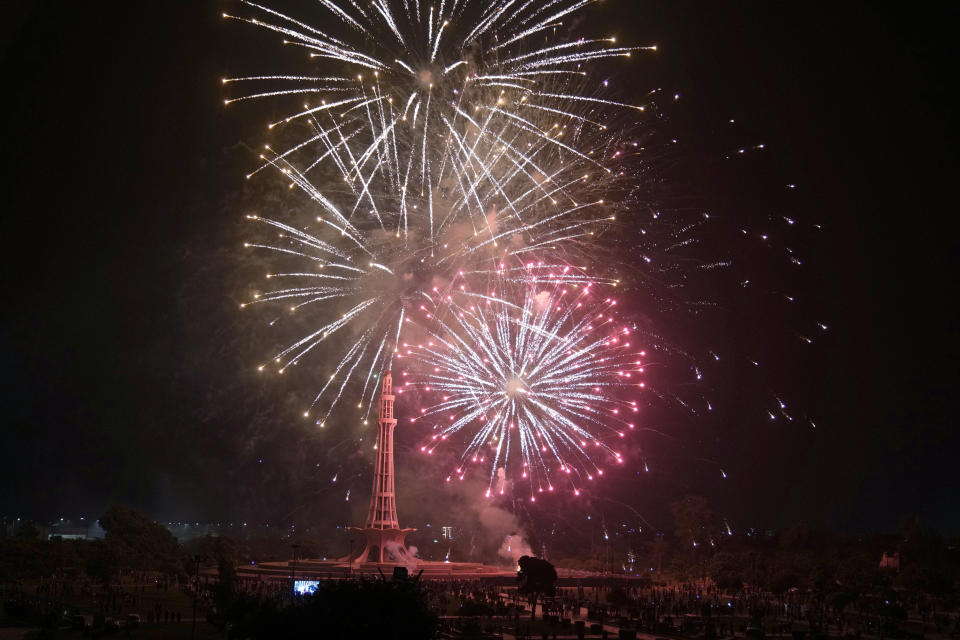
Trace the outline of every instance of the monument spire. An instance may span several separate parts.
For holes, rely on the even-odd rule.
[[[370,506],[365,524],[366,528],[391,529],[398,529],[399,525],[396,507],[396,498],[394,476],[393,443],[393,432],[397,422],[393,414],[393,408],[395,397],[392,392],[392,374],[388,371],[384,374],[380,399],[377,444],[377,457],[374,472]]]
[[[416,529],[401,529],[398,521],[394,475],[393,434],[397,421],[394,416],[394,400],[391,371],[387,370],[383,375],[378,421],[377,454],[374,470],[370,505],[364,528],[353,528],[364,535],[364,545],[360,552],[350,558],[350,563],[371,561],[380,564],[386,559],[407,564],[411,559],[405,545],[405,536]]]

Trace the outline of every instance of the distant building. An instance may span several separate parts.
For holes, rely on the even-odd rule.
[[[454,526],[441,526],[441,537],[446,540],[454,540]]]
[[[42,537],[48,539],[59,538],[65,540],[85,540],[100,539],[105,537],[105,532],[97,521],[88,522],[83,519],[77,521],[65,520],[61,520],[44,527],[41,532]]]
[[[182,522],[171,523],[167,522],[166,527],[177,539],[181,543],[194,539],[203,537],[220,535],[224,527],[219,523],[196,523]]]
[[[898,551],[892,554],[888,554],[884,552],[881,557],[879,567],[882,569],[890,569],[898,572],[900,568],[900,555]]]

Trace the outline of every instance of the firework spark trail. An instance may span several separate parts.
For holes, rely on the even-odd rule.
[[[246,216],[277,235],[276,239],[247,243],[248,248],[273,255],[270,280],[285,285],[253,293],[251,304],[288,304],[291,313],[309,313],[316,324],[271,357],[279,374],[335,339],[348,346],[332,365],[333,373],[304,415],[320,410],[319,425],[331,415],[353,375],[364,381],[361,398],[381,368],[389,365],[416,299],[434,284],[452,290],[459,270],[515,282],[531,276],[564,284],[583,283],[585,276],[542,263],[525,274],[496,267],[517,255],[543,249],[562,250],[567,263],[610,223],[615,205],[603,202],[602,194],[626,190],[633,176],[615,172],[623,136],[634,126],[633,116],[644,108],[611,100],[588,77],[584,62],[628,55],[637,48],[615,46],[612,38],[582,39],[570,42],[546,34],[560,19],[588,4],[585,0],[537,2],[459,0],[430,7],[378,0],[365,9],[357,3],[320,0],[325,19],[314,24],[258,3],[241,0],[248,16],[223,15],[281,35],[285,44],[303,48],[320,72],[251,75],[222,79],[224,87],[254,90],[225,99],[225,105],[247,100],[300,98],[310,100],[267,126],[279,136],[261,155],[262,164],[247,174],[247,179],[270,167],[320,207],[315,223],[274,214]],[[361,419],[366,423],[372,403],[368,401]]]
[[[501,467],[505,474],[511,467],[510,460],[520,454],[520,478],[528,480],[533,501],[537,493],[550,492],[564,479],[577,496],[583,483],[603,474],[601,457],[616,464],[624,460],[613,444],[636,425],[628,419],[640,409],[635,395],[646,386],[642,379],[646,352],[632,344],[632,328],[614,318],[615,299],[598,299],[593,281],[578,273],[579,283],[536,282],[531,263],[523,280],[504,278],[497,290],[489,294],[471,291],[465,284],[450,294],[436,292],[419,310],[426,338],[420,344],[404,344],[398,358],[425,373],[405,382],[397,393],[419,391],[424,405],[412,421],[432,423],[430,439],[420,450],[429,456],[447,439],[464,431],[467,445],[452,476],[463,479],[468,464],[489,464],[489,498]]]
[[[381,33],[385,36],[354,45],[285,14],[251,2],[242,3],[268,16],[269,20],[226,15],[291,37],[285,42],[318,48],[339,63],[375,70],[372,79],[363,73],[338,75],[262,75],[223,79],[224,84],[296,82],[297,89],[279,89],[242,95],[225,102],[287,95],[289,91],[307,93],[348,92],[330,104],[308,105],[270,126],[328,112],[330,125],[314,121],[318,132],[278,153],[281,158],[312,144],[327,140],[334,131],[347,124],[361,126],[366,134],[327,152],[348,185],[359,180],[362,186],[348,210],[355,213],[366,201],[379,218],[379,204],[369,185],[372,180],[384,178],[400,189],[400,207],[390,207],[404,238],[409,238],[407,220],[419,211],[433,212],[432,199],[447,170],[470,174],[461,184],[461,197],[446,218],[453,225],[466,214],[476,230],[493,227],[479,220],[488,210],[512,211],[522,204],[507,183],[521,179],[554,183],[570,176],[569,172],[546,173],[539,168],[567,164],[571,172],[581,172],[582,167],[569,160],[568,153],[610,172],[603,160],[614,139],[600,123],[629,105],[595,96],[585,83],[557,84],[529,77],[527,66],[535,62],[551,74],[582,74],[582,62],[627,55],[636,48],[612,46],[613,38],[581,40],[528,50],[525,39],[550,22],[534,19],[545,9],[530,3],[496,2],[488,8],[474,30],[463,39],[455,38],[458,28],[444,29],[455,11],[477,3],[453,3],[448,15],[428,15],[427,38],[423,39],[423,25],[410,14],[396,16],[388,2],[377,3],[375,14],[366,15],[356,6],[322,3],[336,19],[361,28],[366,35]],[[514,55],[498,56],[489,61],[469,48],[482,34],[495,35],[497,51],[505,47],[504,40],[516,43]],[[554,2],[553,21],[587,4],[583,2]],[[480,190],[487,195],[477,209],[467,209],[472,195]],[[482,126],[467,114],[478,110],[492,111]],[[565,132],[579,137],[576,147],[558,140]],[[531,151],[506,141],[519,133]],[[413,118],[401,131],[397,131],[413,104]],[[523,117],[518,111],[533,109],[543,118]],[[440,225],[429,232],[433,243],[444,230]],[[427,141],[444,140],[440,154]],[[509,165],[525,167],[521,173],[507,173]],[[407,168],[401,181],[400,158],[406,158]],[[518,33],[509,25],[524,26],[534,22],[533,26]],[[402,113],[393,111],[393,102],[406,104]],[[439,56],[447,65],[441,69],[431,63]],[[531,189],[521,189],[522,197],[531,197]],[[389,50],[395,38],[403,47]],[[401,37],[402,29],[410,29],[408,37]],[[412,168],[419,168],[411,181]],[[501,152],[491,159],[494,148]]]
[[[308,100],[267,126],[275,137],[248,179],[269,167],[316,205],[317,215],[275,213],[247,216],[264,231],[248,248],[269,256],[269,288],[252,292],[251,304],[282,305],[303,319],[270,360],[277,373],[327,355],[325,383],[305,413],[323,427],[345,395],[359,394],[359,419],[366,425],[375,401],[377,375],[399,355],[447,373],[426,386],[447,393],[419,419],[437,421],[436,438],[424,451],[453,436],[467,441],[465,457],[454,476],[463,476],[466,461],[490,465],[490,488],[508,465],[529,481],[533,494],[552,490],[558,475],[571,481],[574,492],[599,474],[604,460],[620,460],[612,448],[623,431],[618,412],[638,411],[637,404],[622,405],[620,386],[637,365],[574,367],[611,351],[609,345],[589,343],[591,349],[570,348],[569,361],[546,345],[576,339],[588,310],[580,303],[550,319],[529,307],[531,291],[586,291],[591,283],[619,285],[617,273],[596,254],[621,212],[639,232],[628,240],[643,294],[691,309],[708,302],[683,300],[675,293],[693,271],[730,267],[731,260],[699,260],[695,252],[709,215],[663,215],[648,193],[650,164],[635,118],[656,115],[656,89],[645,104],[631,105],[606,92],[606,81],[594,82],[585,63],[629,56],[636,48],[617,46],[612,37],[566,41],[549,33],[557,20],[587,4],[570,0],[477,2],[466,0],[431,6],[382,0],[361,8],[358,3],[322,0],[323,29],[252,2],[242,2],[255,16],[235,18],[277,33],[322,66],[303,73],[253,75],[223,79],[227,90],[248,91],[224,101]],[[703,377],[700,358],[643,328],[647,348],[686,373],[694,386]],[[421,330],[420,304],[446,323],[433,327],[436,353],[398,353],[402,340]],[[679,394],[682,384],[649,390],[651,397],[695,415],[714,410],[710,401],[694,392]],[[768,419],[794,419],[778,396]],[[522,380],[535,375],[542,388],[533,394]]]

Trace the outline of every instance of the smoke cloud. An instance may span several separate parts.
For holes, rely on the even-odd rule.
[[[498,556],[511,559],[515,563],[523,556],[534,556],[533,551],[522,535],[512,534],[505,537],[498,551]]]
[[[443,473],[446,467],[441,460],[431,460],[430,464],[407,464],[409,458],[397,464],[398,507],[401,526],[414,526],[420,529],[409,537],[432,546],[434,539],[439,539],[440,526],[453,526],[457,532],[452,544],[441,541],[451,547],[450,560],[454,562],[481,562],[491,564],[502,564],[505,558],[514,559],[510,556],[501,554],[500,550],[508,536],[521,540],[525,539],[526,532],[518,517],[495,499],[485,497],[487,483],[485,478],[478,477],[446,482]],[[441,560],[444,553],[435,554]],[[528,544],[525,551],[530,554]]]

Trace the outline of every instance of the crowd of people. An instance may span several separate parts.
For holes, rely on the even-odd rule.
[[[928,599],[911,602],[909,606],[863,597],[847,602],[822,598],[814,592],[794,590],[779,594],[754,589],[722,590],[714,585],[682,584],[667,586],[613,579],[605,586],[561,586],[553,597],[539,598],[538,614],[563,619],[609,623],[653,634],[674,632],[707,637],[728,638],[770,634],[844,637],[854,639],[889,636],[891,618],[902,628],[913,624],[921,636],[924,629],[955,637],[960,636],[960,617],[937,600]],[[63,606],[75,606],[104,615],[121,616],[135,611],[148,623],[177,623],[186,618],[187,608],[196,604],[201,619],[215,609],[219,581],[215,576],[174,577],[151,573],[128,572],[118,577],[108,586],[86,577],[57,575],[30,585],[8,584],[4,589],[5,595]],[[470,617],[496,619],[508,623],[530,615],[531,598],[520,595],[515,587],[491,580],[424,580],[419,586],[431,610],[444,621]],[[293,598],[289,579],[237,576],[231,582],[232,591],[261,599],[281,601]]]
[[[929,599],[913,602],[906,606],[901,603],[864,595],[852,601],[830,600],[810,591],[792,590],[779,594],[757,589],[722,590],[714,585],[684,584],[654,586],[630,581],[611,581],[607,586],[566,586],[558,589],[555,596],[539,599],[538,614],[564,619],[614,624],[652,634],[672,633],[721,638],[750,637],[773,634],[811,637],[840,637],[858,640],[863,637],[920,636],[930,632],[960,637],[960,616],[957,611],[948,611],[942,603]],[[518,594],[516,589],[481,580],[426,581],[424,588],[432,609],[442,616],[464,616],[517,618],[530,614],[531,599]]]
[[[75,610],[104,615],[117,616],[136,612],[149,621],[165,622],[178,622],[183,616],[182,608],[190,602],[184,598],[168,597],[171,590],[189,595],[190,585],[186,579],[149,572],[129,572],[118,576],[108,585],[84,575],[67,575],[57,574],[28,585],[21,581],[6,584],[3,589],[4,597],[23,601],[33,601],[39,608],[66,611]]]
[[[922,636],[925,630],[960,637],[960,616],[957,611],[947,611],[942,603],[927,599],[905,605],[893,596],[864,596],[846,601],[839,599],[826,599],[811,591],[793,590],[778,594],[756,589],[722,590],[714,585],[680,584],[668,586],[647,586],[626,583],[600,587],[560,589],[554,600],[544,603],[544,612],[555,612],[562,616],[613,620],[649,633],[687,632],[691,634],[718,637],[746,637],[764,634],[800,635],[812,637],[825,636],[852,638],[889,636],[892,632],[901,637]]]

